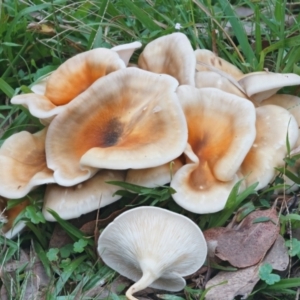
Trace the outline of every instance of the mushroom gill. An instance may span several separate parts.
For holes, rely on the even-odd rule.
[[[127,298],[132,300],[136,299],[133,294],[149,286],[155,288],[171,291],[178,291],[184,288],[186,283],[183,277],[191,274],[197,271],[202,265],[206,259],[207,247],[204,237],[199,227],[193,222],[185,216],[157,207],[138,207],[130,210],[122,214],[114,220],[114,222],[108,225],[101,234],[98,241],[98,253],[106,264],[122,275],[136,282],[130,287],[126,293]]]

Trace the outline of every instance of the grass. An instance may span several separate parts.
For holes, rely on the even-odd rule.
[[[26,92],[36,80],[54,70],[65,60],[77,53],[99,47],[110,47],[123,43],[139,40],[145,45],[156,38],[176,31],[175,24],[179,23],[182,31],[188,36],[194,48],[212,49],[246,73],[266,69],[277,72],[293,72],[300,75],[300,23],[299,4],[283,0],[272,0],[258,1],[242,0],[230,1],[232,5],[223,0],[163,0],[153,1],[136,0],[104,1],[90,0],[75,1],[59,0],[52,1],[28,0],[3,0],[0,5],[0,144],[11,135],[24,129],[34,132],[43,127],[39,121],[30,115],[27,110],[10,104],[9,99],[21,91]],[[115,273],[100,262],[95,253],[95,237],[85,235],[74,225],[57,217],[58,224],[66,231],[69,241],[61,248],[48,246],[56,224],[45,222],[40,212],[44,189],[40,188],[31,194],[31,204],[19,218],[26,221],[30,231],[26,231],[16,240],[6,240],[0,236],[0,265],[3,266],[11,259],[17,260],[23,251],[30,251],[30,259],[23,265],[16,267],[13,272],[6,272],[1,286],[5,286],[9,299],[28,299],[28,286],[34,282],[34,267],[37,260],[41,262],[51,284],[41,289],[46,300],[89,299],[97,299],[97,296],[89,297],[87,292],[104,282],[108,286],[98,291],[99,298],[105,291],[111,291],[107,299],[124,299],[124,296],[117,295],[122,289],[122,284],[116,289],[111,288],[116,277]],[[101,221],[126,205],[144,204],[160,206],[186,215],[196,221],[202,229],[225,225],[230,221],[234,212],[244,213],[259,207],[268,207],[273,204],[274,192],[282,182],[280,174],[270,188],[261,193],[256,193],[253,186],[239,195],[236,186],[232,191],[225,209],[218,213],[201,216],[190,213],[177,206],[171,199],[172,190],[167,187],[155,189],[143,189],[127,185],[121,193],[123,198],[113,205],[100,211]],[[297,293],[294,288],[300,286],[298,278],[289,278],[299,265],[300,251],[292,257],[293,266],[288,275],[282,275],[282,280],[271,286],[261,281],[248,299],[295,299]],[[289,230],[300,228],[299,207],[290,208],[289,214],[281,217],[281,233],[286,234]],[[165,292],[162,299],[178,300],[183,299],[199,299],[204,297],[203,290],[192,284],[183,293],[173,294]],[[245,18],[237,17],[237,10],[240,6],[250,8],[253,12]],[[300,94],[299,87],[284,89],[284,93]],[[136,62],[138,53],[132,57],[132,62]],[[296,176],[296,182],[300,184],[300,177]],[[286,22],[287,16],[291,19],[290,23]]]

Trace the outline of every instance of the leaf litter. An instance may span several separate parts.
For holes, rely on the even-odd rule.
[[[220,299],[225,300],[230,300],[239,295],[246,299],[260,279],[265,280],[267,283],[272,284],[278,281],[279,276],[271,273],[273,269],[280,271],[285,271],[289,264],[289,257],[284,238],[279,234],[278,217],[274,208],[261,211],[255,211],[250,214],[239,224],[234,224],[231,229],[223,227],[210,229],[204,232],[210,251],[210,259],[219,262],[222,260],[227,261],[232,265],[240,269],[236,271],[228,272],[221,271],[206,283],[207,293],[205,299],[210,300]]]
[[[240,269],[240,270],[231,272],[227,272],[221,271],[205,285],[207,289],[211,288],[206,295],[206,300],[230,300],[239,295],[246,299],[252,291],[254,287],[260,279],[259,272],[259,268],[265,264],[270,264],[273,269],[277,270],[282,271],[286,269],[289,263],[289,258],[287,249],[285,246],[284,238],[282,236],[278,235],[275,243],[271,249],[267,254],[263,260],[259,263],[250,267]],[[221,283],[225,283],[221,285]]]

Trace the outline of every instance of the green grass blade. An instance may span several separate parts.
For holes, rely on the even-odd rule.
[[[35,240],[33,240],[33,243],[35,252],[39,258],[43,265],[45,269],[46,274],[51,278],[52,273],[50,264],[45,252],[41,245]]]
[[[53,214],[52,215],[61,226],[69,235],[74,241],[77,241],[77,239],[86,239],[86,238],[82,232],[77,228],[65,220],[61,219],[58,214],[54,211],[50,209],[48,209],[49,213]],[[89,245],[92,246],[94,245],[93,241],[91,239],[87,239]]]
[[[298,184],[300,184],[300,178],[296,175],[287,169],[283,167],[279,168],[275,168],[275,169],[284,174],[295,183]]]
[[[48,244],[46,236],[39,230],[39,228],[32,223],[30,222],[26,222],[26,226],[33,232],[43,247],[46,248],[47,244]]]
[[[296,65],[300,60],[300,47],[293,47],[295,48],[291,48],[287,55],[285,57],[281,64],[282,72],[283,73],[293,73],[294,71],[294,65]]]
[[[286,38],[277,42],[273,44],[261,51],[259,65],[258,69],[262,70],[264,66],[264,63],[266,55],[271,52],[275,51],[282,48],[288,48],[298,46],[300,46],[300,36],[293,36],[295,37],[287,38]]]
[[[43,4],[33,5],[22,10],[17,14],[11,23],[5,37],[5,41],[10,41],[11,39],[12,33],[14,29],[15,29],[17,24],[21,18],[34,12],[39,12],[44,9],[49,8],[54,4],[58,4],[64,2],[62,1],[53,1],[55,2]]]
[[[298,288],[300,285],[300,278],[289,278],[287,279],[282,279],[278,282],[272,285],[273,286],[268,286],[266,290],[269,291],[274,291],[281,292],[279,291],[283,289]]]
[[[87,49],[91,49],[96,48],[101,46],[102,40],[102,27],[101,22],[103,21],[109,2],[109,0],[104,0],[106,1],[102,1],[99,11],[95,20],[96,23],[100,22],[99,23],[98,28],[94,28],[94,29],[90,35],[89,41],[88,42]],[[93,25],[92,29],[94,27]]]
[[[19,251],[19,244],[11,240],[7,239],[1,235],[0,236],[0,248],[2,251],[0,259],[0,266],[1,266],[7,261],[16,253]],[[5,252],[3,252],[5,248],[4,249],[5,245],[7,248]]]
[[[12,98],[14,94],[14,89],[5,81],[1,78],[0,79],[0,90],[2,90],[6,96],[9,96],[7,97]]]
[[[246,58],[247,62],[252,66],[256,66],[257,64],[257,60],[253,51],[249,43],[247,35],[240,21],[235,14],[234,10],[233,9],[228,1],[221,0],[217,1],[219,2],[228,20],[232,26],[232,28],[237,39],[238,40],[243,53]]]
[[[82,255],[70,263],[69,266],[64,269],[64,272],[61,273],[59,278],[56,284],[54,293],[56,297],[59,294],[67,282],[70,277],[79,266],[82,262],[88,258],[88,255]]]
[[[259,183],[255,183],[248,187],[246,190],[239,194],[238,193],[242,180],[240,180],[240,181],[236,183],[231,192],[229,196],[225,207],[222,211],[212,214],[211,213],[211,218],[209,224],[209,228],[214,227],[219,227],[224,225],[228,220],[233,213],[239,206],[249,195],[254,194],[256,193],[255,189]]]
[[[148,30],[152,31],[161,30],[161,27],[156,24],[148,15],[130,0],[123,0],[123,2],[127,7],[135,16]]]
[[[259,57],[259,55],[262,50],[262,41],[261,30],[260,13],[260,9],[258,5],[256,3],[255,8],[255,49],[257,57]]]
[[[300,221],[300,215],[296,214],[290,214],[286,215],[280,215],[280,220],[285,221],[292,221],[292,220],[296,221]]]
[[[118,186],[136,193],[139,194],[145,193],[147,191],[151,192],[152,190],[151,188],[147,188],[142,186],[137,185],[125,182],[117,181],[107,181],[106,183]]]

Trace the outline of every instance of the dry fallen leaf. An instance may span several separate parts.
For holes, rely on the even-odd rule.
[[[228,229],[224,227],[218,227],[216,228],[212,228],[207,230],[203,232],[205,239],[207,243],[208,251],[208,256],[211,258],[215,258],[215,251],[218,245],[218,240],[221,236],[223,234],[229,230],[230,229]]]
[[[273,208],[268,210],[255,211],[248,215],[237,228],[229,230],[220,235],[218,239],[218,245],[215,250],[215,255],[221,259],[228,262],[235,267],[244,268],[257,264],[262,259],[266,253],[274,243],[279,234],[278,217],[276,212]],[[260,222],[256,223],[254,222],[261,220]]]
[[[49,243],[49,249],[52,248],[60,248],[68,244],[73,242],[73,241],[63,228],[57,223],[55,226],[54,230]]]
[[[284,244],[284,238],[279,235],[275,243],[263,261],[257,265],[242,269],[232,272],[219,272],[215,277],[208,281],[205,289],[211,288],[206,295],[205,300],[232,300],[235,296],[240,295],[245,299],[252,291],[254,287],[259,280],[259,267],[263,264],[270,263],[274,269],[283,271],[287,268],[289,260],[288,251]],[[228,281],[224,284],[220,284],[225,281]]]
[[[285,247],[285,242],[284,238],[280,235],[279,234],[274,244],[271,249],[267,254],[264,259],[263,263],[267,263],[271,264],[273,269],[280,271],[285,271],[289,264],[289,259],[288,250],[286,246]]]
[[[208,281],[206,288],[207,289],[213,286],[215,286],[210,289],[206,295],[205,300],[232,300],[235,296],[240,295],[244,297],[250,294],[259,279],[258,274],[258,266],[253,266],[233,272],[226,272],[222,271],[218,273],[215,277]],[[227,281],[227,283],[221,284],[221,283]]]
[[[44,34],[48,34],[52,35],[56,33],[55,29],[51,24],[41,23],[32,22],[27,26],[27,30]]]

